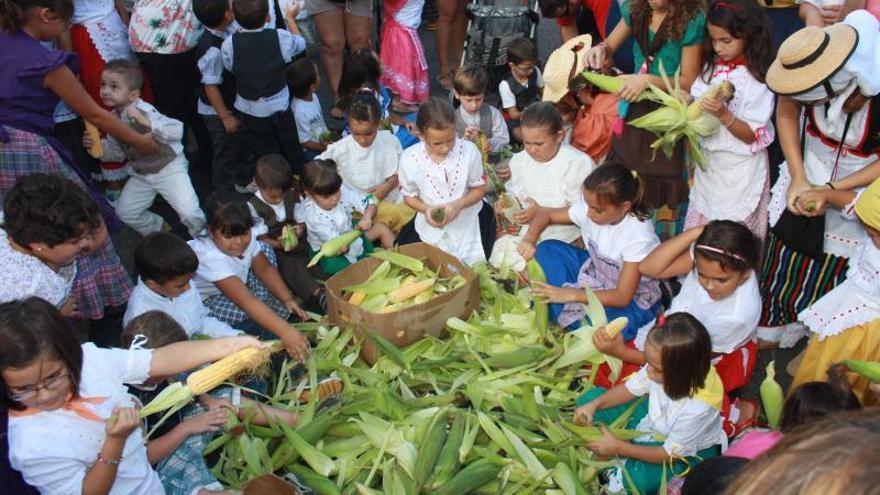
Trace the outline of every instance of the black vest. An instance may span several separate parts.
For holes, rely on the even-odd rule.
[[[523,111],[530,104],[540,100],[539,88],[537,86],[537,78],[538,74],[537,69],[530,75],[528,82],[528,87],[521,85],[511,73],[504,79],[507,83],[516,100],[516,106],[519,111]]]
[[[287,190],[283,196],[283,202],[286,218],[284,222],[279,222],[276,217],[275,211],[271,207],[255,196],[252,196],[248,201],[253,206],[257,213],[267,226],[268,230],[267,236],[273,239],[278,239],[281,235],[283,228],[286,224],[295,224],[294,215],[294,207],[297,202],[296,195],[293,190]]]
[[[279,44],[278,32],[274,29],[265,29],[257,32],[242,32],[233,34],[233,71],[236,75],[236,90],[244,99],[253,100],[269,97],[278,93],[286,86],[285,63]]]
[[[236,87],[234,74],[224,68],[222,74],[222,81],[219,87],[223,100],[228,109],[232,109],[235,98]],[[206,54],[209,49],[214,48],[220,51],[224,40],[210,31],[205,29],[198,42],[196,49],[196,59],[199,60]],[[206,105],[211,105],[207,98],[204,90],[204,86],[200,86],[198,92],[199,99]]]

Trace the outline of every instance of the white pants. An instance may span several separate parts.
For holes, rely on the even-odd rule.
[[[143,175],[131,170],[130,175],[118,199],[116,213],[123,222],[143,236],[160,231],[163,224],[163,218],[147,209],[153,204],[157,193],[165,199],[179,216],[181,221],[194,238],[206,223],[206,218],[199,206],[199,202],[187,172],[186,162],[183,158],[172,161],[156,174]]]

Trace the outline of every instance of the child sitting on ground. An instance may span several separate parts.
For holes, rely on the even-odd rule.
[[[143,236],[169,227],[159,215],[148,211],[158,193],[171,205],[193,237],[205,226],[205,216],[199,206],[199,201],[188,175],[188,164],[183,152],[183,122],[162,115],[151,105],[140,98],[143,77],[139,64],[127,59],[119,59],[107,63],[102,74],[101,93],[102,103],[113,110],[114,114],[139,133],[152,133],[159,145],[159,152],[152,155],[141,155],[132,147],[109,135],[101,140],[104,161],[128,161],[130,175],[116,203],[116,213],[123,222]],[[83,143],[86,148],[91,148],[94,143],[88,133],[84,133]]]
[[[512,138],[518,142],[522,142],[522,134],[519,128],[521,114],[530,104],[540,101],[544,84],[540,70],[537,66],[538,60],[537,46],[527,38],[518,38],[511,42],[507,49],[507,59],[510,72],[499,84],[498,90],[501,100],[501,106],[505,112],[506,122]]]
[[[508,130],[501,112],[484,101],[489,82],[489,75],[485,68],[474,65],[467,65],[457,70],[453,78],[454,94],[461,104],[455,112],[455,131],[458,137],[477,143],[481,134],[487,141],[486,148],[480,152],[500,152],[510,141]]]
[[[305,158],[310,161],[326,149],[329,140],[326,134],[328,130],[325,123],[319,98],[316,92],[320,84],[320,78],[317,66],[310,58],[302,58],[291,64],[286,73],[289,87],[293,97],[291,101],[299,139],[302,145]]]
[[[295,209],[301,199],[293,187],[294,179],[287,162],[281,155],[268,155],[258,159],[254,174],[257,191],[254,196],[248,199],[248,205],[261,232],[256,238],[273,249],[277,259],[279,272],[289,288],[310,307],[323,311],[325,304],[324,290],[309,273],[307,266],[308,256],[306,245],[299,240],[305,235],[304,227],[296,223],[294,216]],[[285,229],[295,229],[296,244],[292,247],[286,247],[282,239]]]
[[[325,243],[353,229],[362,230],[362,235],[347,247],[341,255],[321,257],[320,266],[324,275],[331,276],[372,252],[372,241],[378,241],[385,250],[393,248],[395,237],[387,225],[374,222],[377,209],[377,202],[374,195],[359,193],[345,185],[336,169],[336,164],[331,160],[315,160],[306,164],[302,178],[303,188],[307,196],[295,211],[296,222],[305,224],[310,256],[318,252]],[[362,215],[360,220],[355,220],[352,215],[357,212]]]

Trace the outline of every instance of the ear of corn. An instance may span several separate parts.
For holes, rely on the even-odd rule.
[[[553,479],[560,488],[564,495],[587,495],[587,493],[584,489],[581,481],[575,474],[569,465],[563,462],[556,463],[556,465],[552,473]]]
[[[428,480],[433,472],[447,437],[447,428],[448,412],[446,408],[441,408],[434,416],[428,426],[419,450],[419,454],[415,466],[414,478],[416,492],[420,490]]]
[[[469,493],[490,482],[496,478],[502,468],[486,459],[480,459],[470,464],[455,475],[450,481],[434,492],[437,495],[459,495]]]
[[[295,226],[291,224],[286,224],[282,229],[280,240],[282,247],[284,251],[288,252],[297,247],[299,241],[296,232]]]
[[[548,326],[549,311],[547,303],[536,299],[534,301],[535,325],[543,336],[546,333]],[[527,272],[530,282],[538,282],[547,283],[547,278],[542,268],[533,257],[527,263]]]
[[[459,452],[465,433],[465,414],[458,413],[454,419],[442,448],[435,464],[433,478],[430,487],[434,490],[445,485],[452,477],[458,469],[459,465]]]
[[[400,288],[390,293],[388,296],[389,302],[401,302],[412,298],[430,289],[436,281],[435,277],[423,280],[410,282],[409,284],[402,284]]]
[[[366,292],[360,291],[356,291],[351,294],[348,300],[349,303],[356,305],[361,305],[365,301],[367,296]]]
[[[389,263],[411,271],[417,273],[424,271],[425,267],[424,263],[418,259],[398,252],[386,250],[382,250],[380,251],[375,251],[369,255],[371,256],[389,262]]]
[[[628,318],[624,317],[618,317],[607,324],[604,328],[605,335],[609,338],[614,338],[621,333],[628,323]]]
[[[318,495],[341,495],[341,492],[333,481],[300,464],[295,464],[288,466],[289,470],[294,473],[301,482],[307,486]]]
[[[534,453],[523,441],[523,440],[502,424],[500,428],[514,449],[516,455],[523,464],[525,465],[533,479],[538,480],[544,480],[549,484],[551,480],[549,478],[550,473],[544,466]]]
[[[780,385],[775,381],[775,361],[771,361],[766,368],[766,376],[760,386],[760,395],[765,412],[769,425],[773,428],[778,427],[784,400],[783,392]]]
[[[528,345],[520,348],[516,350],[493,355],[483,361],[492,368],[496,368],[504,369],[513,368],[531,363],[539,362],[543,357],[547,355],[547,348],[542,345]]]
[[[867,378],[873,382],[880,382],[880,363],[855,360],[844,360],[843,363],[852,371]]]
[[[382,354],[386,356],[397,365],[403,368],[408,368],[403,352],[399,348],[376,332],[365,329],[363,332]]]
[[[210,391],[241,372],[255,369],[266,361],[272,351],[249,347],[235,352],[214,363],[191,374],[187,377],[186,384],[193,395],[200,395]]]
[[[446,213],[445,209],[441,207],[435,207],[430,209],[429,213],[430,217],[434,222],[438,223],[442,223],[445,219]]]
[[[99,129],[93,124],[87,120],[84,120],[85,132],[88,135],[92,141],[92,146],[87,150],[89,155],[93,158],[98,159],[102,158],[104,154]]]
[[[288,442],[293,448],[314,471],[322,476],[328,476],[332,474],[336,471],[336,466],[332,459],[331,459],[306,441],[291,428],[282,422],[279,424]]]
[[[330,257],[338,255],[340,251],[348,246],[360,237],[361,232],[357,230],[353,230],[337,237],[323,244],[321,248],[310,261],[307,266],[312,267],[318,263],[322,257]]]

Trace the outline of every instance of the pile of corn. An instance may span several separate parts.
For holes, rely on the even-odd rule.
[[[438,295],[464,286],[467,280],[461,275],[445,278],[440,277],[439,273],[432,271],[419,259],[393,251],[376,251],[370,256],[383,260],[364,282],[343,288],[342,291],[349,303],[359,306],[370,312],[379,313],[388,313],[402,310],[411,306],[427,302]]]
[[[211,442],[207,450],[219,459],[212,470],[224,484],[235,487],[264,472],[293,473],[316,494],[428,494],[457,495],[469,493],[543,493],[570,495],[596,493],[598,471],[618,461],[597,462],[583,445],[601,435],[597,428],[576,426],[572,421],[575,400],[591,382],[591,377],[582,377],[585,362],[600,363],[605,359],[592,345],[593,325],[568,334],[535,320],[536,311],[528,289],[518,289],[514,276],[503,278],[480,266],[481,311],[466,320],[450,319],[448,339],[428,337],[404,349],[398,349],[377,335],[369,334],[383,354],[371,368],[359,358],[360,344],[353,329],[318,328],[307,379],[293,384],[284,368],[273,394],[266,399],[274,405],[295,410],[301,419],[299,428],[252,426],[246,420]],[[314,389],[318,376],[334,373],[345,383],[340,402],[320,410],[315,400],[301,405],[297,399],[307,384]],[[627,416],[608,427],[620,438],[631,439],[642,434],[623,429]],[[601,305],[589,307],[590,318],[598,327],[606,322]]]

